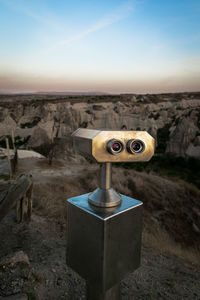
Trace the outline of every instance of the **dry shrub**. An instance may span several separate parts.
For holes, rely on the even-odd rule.
[[[161,228],[165,229],[172,238],[177,242],[187,246],[200,246],[199,234],[200,232],[200,201],[199,203],[200,195],[200,191],[193,185],[182,182],[172,181],[155,175],[138,172],[132,170],[114,169],[113,176],[114,188],[121,193],[142,201],[144,204],[144,210],[149,213],[148,216],[144,214],[144,223],[148,223],[150,221],[160,224]]]
[[[161,252],[168,253],[181,257],[192,263],[198,263],[200,260],[200,250],[196,249],[194,245],[198,244],[197,233],[194,232],[192,220],[197,223],[196,214],[199,210],[199,190],[187,184],[173,182],[151,174],[140,173],[133,170],[125,170],[118,168],[113,168],[113,187],[120,193],[140,200],[144,202],[143,219],[143,224],[144,228],[143,239],[144,244],[157,249]],[[98,185],[98,168],[94,169],[93,166],[88,165],[80,173],[75,176],[57,176],[46,178],[40,182],[36,182],[34,186],[34,209],[39,213],[55,218],[62,223],[66,223],[66,201],[68,198],[83,194],[93,191]]]
[[[117,168],[113,170],[113,180],[115,189],[121,193],[140,200],[144,202],[143,213],[143,244],[158,250],[159,252],[166,253],[182,258],[191,263],[200,265],[200,254],[199,233],[194,231],[194,221],[199,225],[198,213],[200,212],[200,205],[198,199],[200,199],[200,191],[193,185],[183,182],[175,182],[150,174],[140,173],[133,170],[125,170]]]
[[[97,186],[97,175],[93,172],[89,172],[86,168],[83,173],[85,174],[78,177],[61,176],[52,178],[47,181],[36,183],[34,184],[33,197],[33,206],[36,212],[40,214],[47,215],[47,216],[55,218],[64,224],[66,221],[66,199],[77,196],[81,194],[84,194],[94,190]]]
[[[79,194],[79,190],[73,180],[69,181],[69,179],[65,182],[63,182],[64,178],[59,178],[59,180],[54,180],[53,182],[45,183],[39,183],[35,184],[34,188],[34,192],[33,205],[36,211],[41,214],[48,215],[49,217],[53,217],[62,222],[65,222],[66,212],[66,200],[71,197]]]
[[[40,168],[43,169],[48,169],[50,170],[55,169],[59,169],[63,166],[63,162],[61,160],[55,159],[52,161],[52,165],[50,165],[48,159],[44,158],[45,159],[40,159],[38,160],[36,165]]]
[[[159,253],[173,255],[182,259],[188,262],[196,265],[200,265],[200,249],[195,247],[188,248],[184,248],[179,244],[174,241],[164,229],[163,231],[160,227],[156,227],[158,228],[153,232],[149,232],[148,230],[144,229],[143,232],[142,241],[144,246],[151,247],[159,251]]]

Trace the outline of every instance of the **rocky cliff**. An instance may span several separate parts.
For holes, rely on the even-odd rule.
[[[200,93],[187,94],[138,95],[126,95],[80,96],[72,97],[68,96],[49,99],[43,95],[42,99],[37,96],[23,96],[10,99],[9,96],[1,96],[0,101],[0,136],[9,135],[14,130],[16,138],[29,147],[37,147],[51,142],[55,137],[62,138],[67,138],[77,127],[118,129],[131,130],[146,130],[157,139],[157,153],[171,152],[179,156],[200,158]]]

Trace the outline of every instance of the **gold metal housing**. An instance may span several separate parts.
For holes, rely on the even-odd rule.
[[[149,161],[154,154],[155,142],[154,138],[150,134],[145,131],[128,131],[100,130],[79,128],[72,134],[74,145],[76,152],[82,155],[87,157],[94,158],[97,162],[101,163],[106,162],[128,162]],[[127,144],[129,140],[140,140],[144,145],[144,149],[142,152],[134,153],[129,153],[127,150]],[[108,152],[107,145],[108,142],[113,139],[119,141],[123,144],[124,150],[114,155]]]

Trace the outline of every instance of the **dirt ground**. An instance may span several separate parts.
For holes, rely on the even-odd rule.
[[[62,162],[55,162],[52,168],[48,167],[44,161],[40,161],[33,159],[19,161],[18,173],[23,173],[29,171],[33,176],[34,184],[35,188],[33,197],[34,207],[31,223],[27,223],[17,224],[15,220],[15,212],[13,211],[3,219],[0,225],[0,299],[5,299],[6,296],[15,295],[23,293],[27,295],[27,300],[56,300],[60,299],[73,300],[86,299],[86,285],[84,280],[67,267],[66,262],[66,230],[65,220],[60,215],[60,211],[64,209],[64,200],[73,195],[82,193],[89,188],[93,188],[93,180],[96,185],[93,174],[88,175],[91,179],[89,184],[80,178],[80,182],[76,182],[77,174],[85,172],[92,172],[97,170],[97,165],[91,166],[89,171],[87,165],[75,165],[70,168],[62,165]],[[178,257],[171,254],[165,254],[157,249],[150,247],[145,244],[142,248],[142,256],[141,267],[133,273],[128,275],[121,283],[121,288],[122,300],[143,300],[154,299],[179,300],[183,299],[200,300],[200,266],[187,262],[184,257]],[[22,263],[16,263],[15,265],[1,264],[4,256],[18,252],[23,251],[29,258],[30,264]],[[62,199],[62,206],[60,206],[59,199]],[[60,210],[56,210],[58,206]]]
[[[66,243],[65,232],[65,228],[59,223],[54,220],[39,216],[33,214],[32,221],[28,224],[16,224],[13,212],[2,221],[0,228],[0,237],[1,241],[0,254],[1,258],[9,253],[15,252],[21,250],[25,252],[28,256],[30,261],[30,266],[21,268],[13,267],[9,267],[0,268],[0,296],[8,296],[13,294],[22,293],[29,295],[29,299],[53,300],[60,299],[72,300],[75,299],[86,299],[85,295],[86,291],[85,281],[66,266],[65,259]],[[133,273],[128,275],[121,283],[121,288],[122,300],[147,299],[188,299],[195,300],[200,299],[200,268],[190,265],[179,259],[160,254],[151,248],[143,247],[141,267]]]

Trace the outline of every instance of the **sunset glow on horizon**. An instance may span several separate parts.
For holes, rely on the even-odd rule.
[[[82,1],[78,0],[70,1],[37,0],[33,1],[17,0],[0,0],[0,92],[20,92],[55,91],[129,93],[147,93],[193,91],[200,91],[200,2],[196,0],[186,1],[175,1],[141,0],[120,1],[116,0],[106,1]]]

